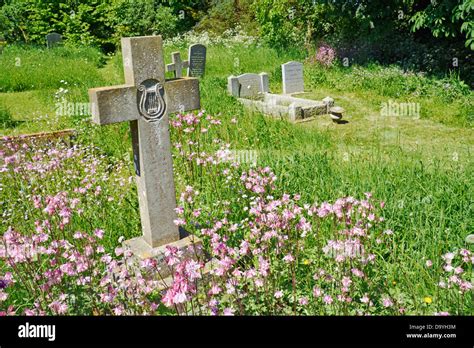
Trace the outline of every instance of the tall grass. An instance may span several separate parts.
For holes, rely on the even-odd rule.
[[[316,64],[305,66],[305,77],[307,85],[313,90],[321,88],[344,92],[354,92],[360,94],[368,92],[375,93],[378,97],[398,99],[407,102],[418,102],[423,103],[424,117],[434,119],[450,125],[466,126],[474,124],[474,94],[466,83],[459,79],[458,75],[452,74],[441,79],[426,76],[422,73],[406,72],[396,66],[384,67],[377,64],[371,64],[365,67],[355,66],[346,67],[339,65],[326,69]]]
[[[21,46],[8,46],[0,57],[0,92],[15,92],[38,89],[42,89],[57,88],[61,87],[61,80],[68,81],[72,87],[86,88],[99,85],[104,81],[97,68],[103,64],[103,56],[99,51],[93,48],[81,48],[59,47],[53,49],[25,47]]]

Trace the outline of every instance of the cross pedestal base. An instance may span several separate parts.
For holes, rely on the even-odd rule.
[[[152,258],[158,261],[158,267],[160,267],[160,276],[164,278],[171,276],[171,268],[166,264],[165,257],[165,252],[168,246],[176,247],[182,251],[181,259],[191,258],[195,260],[199,259],[204,260],[205,256],[202,247],[202,242],[197,236],[190,235],[177,241],[159,246],[154,248],[149,245],[142,236],[130,239],[123,242],[124,248],[130,250],[133,254],[134,257],[140,260]]]

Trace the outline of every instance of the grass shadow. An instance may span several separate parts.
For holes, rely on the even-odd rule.
[[[0,104],[0,129],[10,129],[15,128],[25,122],[26,121],[20,120],[14,120],[12,117],[11,113],[7,107],[3,105]]]

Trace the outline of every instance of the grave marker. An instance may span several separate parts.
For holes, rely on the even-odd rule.
[[[179,52],[173,52],[172,55],[172,61],[173,63],[167,65],[166,67],[168,72],[169,72],[173,71],[174,73],[175,78],[181,78],[182,76],[182,69],[188,68],[189,66],[189,61],[182,61]]]
[[[204,76],[205,72],[206,58],[206,52],[207,50],[205,46],[201,44],[194,44],[189,47],[189,55],[188,53],[189,65],[187,75],[189,77],[200,77]]]
[[[267,73],[254,74],[256,73],[247,73],[237,76],[237,77],[231,75],[228,79],[228,90],[229,94],[239,98],[254,98],[265,93],[269,93],[269,79]]]
[[[121,38],[126,85],[89,89],[89,95],[92,106],[93,121],[99,125],[130,121],[141,219],[143,236],[124,242],[136,254],[143,258],[163,254],[165,244],[181,245],[186,244],[185,239],[179,240],[180,236],[177,226],[174,224],[176,203],[175,189],[169,129],[169,113],[196,109],[200,109],[199,81],[194,78],[184,78],[165,81],[165,68],[161,36],[147,36],[143,37]]]
[[[291,61],[281,65],[282,67],[283,94],[300,93],[304,92],[303,68],[303,64],[299,62]]]
[[[57,33],[53,32],[46,35],[47,47],[47,48],[51,48],[61,43],[62,41],[62,35],[61,35]]]

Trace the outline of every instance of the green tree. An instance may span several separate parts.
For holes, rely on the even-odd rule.
[[[470,47],[471,50],[474,50],[474,0],[432,0],[422,9],[416,12],[410,20],[412,24],[412,30],[416,31],[423,28],[429,29],[435,37],[451,37],[455,38],[464,34],[466,47]]]
[[[124,36],[150,35],[155,33],[163,35],[165,38],[177,34],[178,17],[171,8],[164,5],[162,1],[136,0],[115,0],[112,5],[109,17],[109,23],[115,29],[114,36],[118,39]]]
[[[55,0],[1,0],[0,5],[0,29],[7,37],[8,41],[41,44],[45,44],[45,35],[53,31],[62,34],[66,44],[79,45],[97,45],[109,51],[114,49],[121,36],[161,34],[165,37],[170,37],[181,31],[189,30],[207,10],[208,2],[193,0],[176,1],[171,0],[75,0],[59,1]]]
[[[27,0],[6,0],[0,10],[0,16],[4,18],[3,29],[10,41],[41,44],[45,44],[45,35],[54,31],[63,35],[66,42],[73,44],[98,45],[110,42],[111,32],[111,28],[107,27],[105,21],[107,12],[107,3],[100,0],[82,0],[80,4],[75,1]]]

